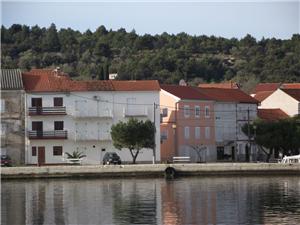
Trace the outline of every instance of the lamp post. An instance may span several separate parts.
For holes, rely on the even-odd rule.
[[[177,154],[176,151],[176,129],[177,127],[175,123],[172,124],[172,125],[174,140],[174,144],[173,142],[174,146],[173,147],[174,151],[174,155],[173,156]]]
[[[257,152],[256,139],[256,132],[257,126],[255,125],[253,125],[254,132],[254,136],[253,140],[254,142],[255,150],[256,162],[257,160]]]

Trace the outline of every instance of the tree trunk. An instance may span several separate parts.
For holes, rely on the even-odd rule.
[[[136,159],[139,153],[139,150],[137,150],[135,154],[133,151],[135,149],[129,149],[133,159],[133,164],[136,164]]]
[[[271,149],[270,148],[269,153],[267,156],[267,162],[269,162],[272,154],[273,154],[273,149]]]

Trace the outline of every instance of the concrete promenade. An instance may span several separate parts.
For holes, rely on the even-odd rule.
[[[101,177],[105,178],[122,177],[139,177],[143,178],[152,177],[161,177],[165,176],[165,172],[168,167],[172,167],[177,176],[188,176],[190,175],[205,176],[248,175],[300,175],[300,164],[290,164],[268,163],[213,163],[197,164],[188,163],[184,164],[154,164],[156,165],[148,164],[126,165],[85,165],[63,166],[46,166],[36,167],[32,166],[20,167],[1,167],[1,179],[22,179],[45,178],[52,178],[75,177],[81,178],[90,177]]]

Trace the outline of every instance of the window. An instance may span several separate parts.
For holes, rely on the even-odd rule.
[[[195,139],[200,139],[200,127],[195,127]]]
[[[52,100],[54,101],[54,106],[58,107],[63,106],[63,98],[61,97],[56,97]]]
[[[43,122],[41,121],[32,121],[32,130],[35,131],[43,131]]]
[[[42,98],[31,98],[31,106],[34,107],[42,107]]]
[[[190,109],[189,105],[185,105],[184,108],[184,117],[189,117],[190,115]]]
[[[1,113],[5,112],[5,100],[3,99],[1,99]]]
[[[208,118],[210,117],[210,107],[209,106],[205,106],[205,117]]]
[[[190,136],[189,127],[185,127],[184,132],[185,139],[189,139]]]
[[[222,147],[217,147],[217,160],[223,160],[224,158],[224,147],[220,146]]]
[[[195,117],[200,117],[200,106],[195,106]]]
[[[62,154],[62,150],[63,150],[62,146],[53,146],[53,155],[56,156],[61,156]]]
[[[1,136],[5,136],[6,134],[7,128],[7,124],[4,124],[2,121],[1,126]]]
[[[54,121],[54,130],[64,130],[64,121]]]
[[[33,146],[32,149],[32,156],[36,156],[37,154],[37,147]]]
[[[205,138],[208,139],[210,138],[210,127],[205,127]]]
[[[168,139],[168,130],[165,130],[161,131],[161,139],[164,140]]]

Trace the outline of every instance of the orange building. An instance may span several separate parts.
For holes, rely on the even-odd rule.
[[[161,126],[161,161],[171,161],[173,156],[190,156],[192,161],[215,161],[216,159],[214,120],[213,101],[207,96],[198,91],[198,88],[188,86],[166,85],[161,85],[160,100],[161,107],[163,108],[163,116]]]

